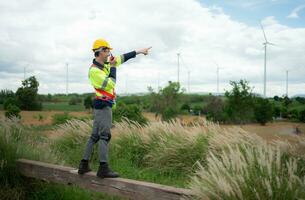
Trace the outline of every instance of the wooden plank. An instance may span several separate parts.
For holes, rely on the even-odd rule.
[[[152,183],[121,178],[108,178],[102,179],[97,177],[95,172],[90,172],[80,176],[77,172],[77,169],[69,167],[45,163],[37,161],[28,160],[24,159],[17,160],[18,168],[22,175],[29,177],[38,179],[50,182],[61,183],[59,184],[77,185],[83,188],[89,189],[94,191],[103,192],[111,195],[115,195],[131,199],[140,200],[148,200],[157,199],[172,200],[187,199],[191,197],[191,191],[188,189],[178,188]]]

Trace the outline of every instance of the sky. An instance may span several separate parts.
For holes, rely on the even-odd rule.
[[[260,22],[264,28],[268,41],[276,45],[267,45],[267,96],[282,95],[286,93],[286,71],[288,70],[289,85],[288,90],[289,96],[305,93],[305,0],[254,0],[250,1],[236,0],[157,0],[145,1],[135,0],[113,1],[97,0],[80,1],[64,0],[21,0],[0,1],[0,89],[8,89],[16,91],[24,77],[36,76],[40,84],[39,93],[43,94],[66,93],[67,67],[68,65],[68,93],[85,93],[94,91],[88,80],[88,70],[93,60],[92,45],[95,39],[102,38],[106,39],[113,48],[113,54],[118,55],[146,47],[153,46],[148,56],[140,55],[133,59],[126,62],[118,69],[116,90],[118,94],[148,92],[147,87],[150,86],[155,89],[166,86],[169,81],[177,81],[178,52],[181,56],[179,60],[180,68],[179,79],[183,88],[192,93],[217,92],[217,65],[219,69],[219,93],[231,89],[230,81],[247,80],[255,93],[263,94],[264,51],[263,44],[265,42]]]

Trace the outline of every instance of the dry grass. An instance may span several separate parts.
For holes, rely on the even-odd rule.
[[[192,180],[190,186],[199,199],[296,199],[305,197],[305,184],[304,161],[299,158],[296,149],[300,148],[304,148],[304,141],[301,137],[299,143],[292,145],[281,140],[277,140],[269,143],[257,135],[247,132],[239,128],[230,128],[220,132],[215,130],[213,136],[209,139],[210,148],[207,160],[208,165],[205,167],[198,163],[199,168]]]

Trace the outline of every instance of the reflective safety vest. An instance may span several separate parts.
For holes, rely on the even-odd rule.
[[[94,87],[95,91],[96,98],[109,101],[113,101],[114,102],[116,97],[115,92],[116,79],[109,77],[110,71],[110,65],[109,63],[105,63],[102,67],[92,64],[89,70],[89,79],[92,86]],[[117,67],[121,64],[123,60],[122,56],[117,56],[119,57],[115,57],[116,61],[116,63],[115,67]]]

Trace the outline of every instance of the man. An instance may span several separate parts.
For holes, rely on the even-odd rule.
[[[82,159],[80,163],[78,173],[81,174],[91,171],[88,163],[95,143],[99,142],[99,157],[100,165],[97,174],[98,177],[105,178],[115,178],[120,176],[111,170],[108,164],[108,144],[111,138],[112,112],[112,108],[115,103],[115,99],[116,71],[117,67],[121,64],[132,58],[135,58],[137,54],[142,54],[147,55],[151,47],[130,52],[117,57],[113,57],[110,51],[112,49],[107,41],[103,39],[97,39],[93,45],[93,50],[95,58],[89,70],[89,78],[92,86],[94,87],[96,96],[94,102],[94,115],[93,130],[88,142]]]

